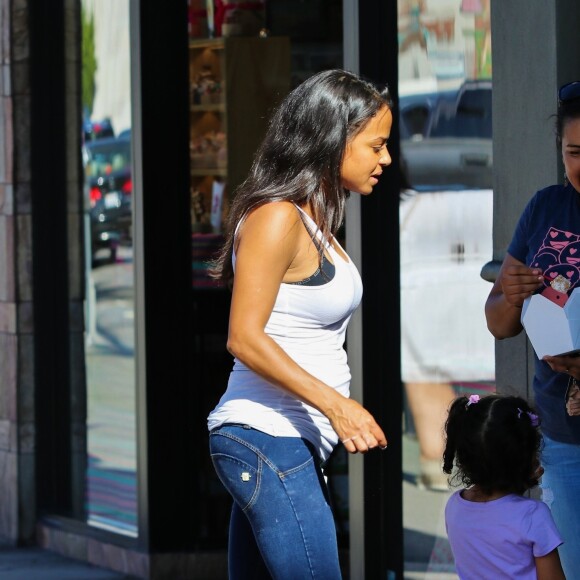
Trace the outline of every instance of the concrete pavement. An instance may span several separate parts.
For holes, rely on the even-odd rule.
[[[124,291],[131,285],[132,273],[128,263],[122,262],[95,270],[101,301],[93,305],[96,320],[96,308],[101,307],[98,327],[95,319],[94,332],[89,341],[93,355],[88,369],[89,375],[96,373],[94,380],[103,380],[114,387],[114,404],[101,394],[96,403],[90,399],[89,404],[91,423],[91,445],[98,447],[92,450],[102,459],[108,457],[99,446],[116,452],[113,465],[135,470],[135,466],[129,462],[124,448],[119,451],[117,441],[133,441],[135,431],[133,403],[129,395],[121,396],[125,391],[116,381],[124,376],[128,385],[133,385],[132,366],[132,320],[124,314],[133,310],[125,302],[132,297]],[[412,435],[404,435],[403,440],[403,491],[405,580],[455,580],[453,561],[444,529],[443,512],[448,493],[421,490],[414,482],[419,470],[419,452],[417,443]],[[109,571],[35,547],[15,548],[0,539],[0,580],[129,580],[129,576]],[[126,431],[103,431],[103,426],[108,424],[107,417],[97,414],[113,407],[116,413],[123,412],[121,421],[116,414],[115,425],[121,424]],[[107,350],[101,336],[104,328],[111,331],[107,336],[118,356]],[[108,315],[113,322],[107,325]],[[106,362],[99,362],[103,356]]]
[[[0,538],[0,579],[5,580],[134,580],[132,577],[101,569],[82,562],[70,559],[37,547],[15,547]]]
[[[418,469],[416,442],[412,438],[404,436],[404,461],[405,469],[403,485],[403,504],[405,528],[404,532],[405,552],[405,571],[404,580],[456,580],[457,576],[454,572],[452,560],[444,530],[443,511],[448,493],[426,491],[417,487],[414,482]],[[35,547],[15,547],[0,539],[0,580],[136,580],[132,577],[103,569]]]

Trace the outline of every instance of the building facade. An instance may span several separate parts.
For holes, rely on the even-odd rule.
[[[17,544],[38,544],[69,556],[143,578],[226,577],[224,530],[207,530],[221,503],[209,504],[207,444],[199,440],[209,400],[205,394],[209,351],[199,351],[203,328],[222,325],[227,303],[222,294],[192,295],[189,38],[187,1],[163,5],[131,0],[129,20],[133,197],[135,431],[136,435],[133,533],[123,533],[87,521],[87,415],[91,402],[87,394],[86,336],[88,324],[86,302],[90,287],[84,275],[87,260],[83,229],[87,213],[83,191],[82,132],[82,3],[78,0],[0,0],[0,498],[0,535]],[[349,351],[354,377],[353,390],[390,434],[388,455],[349,458],[349,566],[351,578],[403,577],[401,424],[402,393],[400,388],[376,389],[373,385],[401,385],[398,270],[377,270],[375,265],[399,258],[398,203],[401,176],[393,169],[365,205],[352,199],[346,226],[349,251],[362,271],[366,299],[349,332]],[[556,86],[580,75],[580,52],[573,24],[580,9],[573,0],[551,0],[531,9],[521,0],[490,3],[494,58],[494,254],[483,274],[492,280],[520,210],[533,191],[561,177],[560,159],[551,139],[549,116],[554,111]],[[341,4],[344,66],[391,86],[397,100],[398,59],[397,2],[343,0]],[[497,389],[508,383],[528,395],[532,354],[523,336],[496,345]],[[390,146],[396,168],[399,152],[396,125]],[[159,204],[159,192],[168,190],[167,168],[171,168],[171,193]],[[288,2],[279,4],[280,14],[292,8]],[[391,353],[393,363],[384,364],[384,352]]]

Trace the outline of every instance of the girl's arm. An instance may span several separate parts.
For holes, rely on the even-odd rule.
[[[547,555],[540,557],[536,557],[535,560],[537,575],[538,580],[566,580],[561,564],[560,558],[557,549],[555,549]]]
[[[522,329],[520,318],[521,310],[524,300],[532,295],[543,283],[543,275],[541,269],[532,269],[510,255],[506,254],[497,279],[494,284],[485,305],[485,312],[488,329],[498,340],[514,336],[520,333]]]
[[[249,213],[238,233],[236,252],[236,264],[227,345],[229,352],[253,371],[298,399],[316,408],[326,416],[341,440],[347,440],[345,446],[349,452],[364,451],[377,446],[385,447],[387,443],[384,433],[372,416],[357,402],[342,395],[304,370],[264,331],[271,314],[281,283],[292,278],[303,269],[305,263],[316,264],[309,255],[309,250],[316,254],[316,250],[308,238],[296,208],[291,203],[280,202],[266,204]]]

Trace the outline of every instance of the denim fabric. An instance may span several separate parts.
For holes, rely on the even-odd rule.
[[[580,580],[580,445],[553,441],[544,435],[544,446],[542,450],[542,465],[545,470],[541,481],[542,499],[550,508],[556,524],[564,542],[558,549],[567,580]]]
[[[210,432],[210,453],[218,476],[234,500],[230,525],[229,552],[229,580],[253,580],[272,577],[276,580],[304,580],[309,579],[336,580],[341,578],[339,563],[335,525],[319,460],[311,444],[303,439],[295,437],[274,437],[243,425],[225,425]]]

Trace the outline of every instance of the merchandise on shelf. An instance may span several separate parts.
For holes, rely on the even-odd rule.
[[[212,131],[191,139],[190,144],[191,166],[194,168],[225,168],[227,164],[227,151],[226,136],[224,132],[220,131]]]
[[[194,80],[191,85],[191,100],[193,105],[199,105],[218,104],[223,102],[223,89],[222,85],[215,77],[214,73],[209,65],[204,65],[202,69]]]

